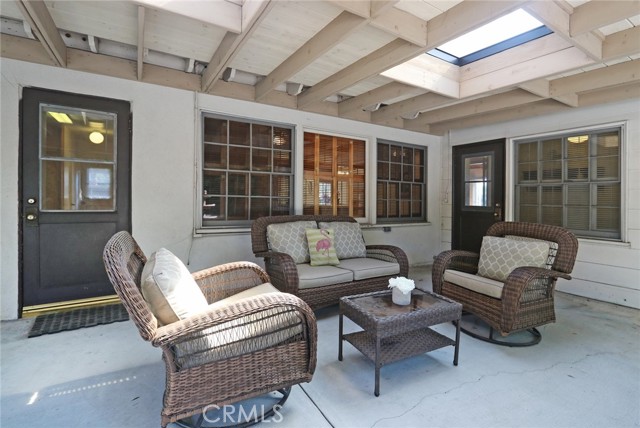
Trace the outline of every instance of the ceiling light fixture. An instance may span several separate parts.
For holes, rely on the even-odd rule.
[[[70,124],[73,123],[72,121],[67,114],[63,113],[49,111],[48,114],[52,116],[57,122],[62,123]]]
[[[104,142],[104,135],[101,133],[96,131],[89,133],[89,139],[92,143],[96,144],[100,144]]]
[[[581,135],[583,136],[575,136],[569,137],[567,138],[570,143],[581,143],[585,142],[590,138],[586,135]]]

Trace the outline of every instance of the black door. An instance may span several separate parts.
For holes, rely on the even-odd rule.
[[[505,139],[496,140],[453,147],[452,153],[453,165],[453,208],[452,231],[452,249],[458,249],[479,252],[483,236],[490,225],[495,222],[503,219],[505,171]]]
[[[22,307],[111,295],[114,291],[107,277],[102,260],[102,251],[109,238],[118,230],[130,230],[130,106],[128,102],[31,88],[24,88],[21,115],[21,251]]]

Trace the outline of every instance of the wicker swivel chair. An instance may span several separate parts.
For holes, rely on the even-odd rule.
[[[556,244],[550,244],[550,251],[546,266],[540,267],[524,266],[515,268],[500,285],[477,275],[483,247],[480,254],[468,251],[452,250],[443,252],[436,257],[432,272],[433,291],[463,303],[463,311],[476,317],[488,325],[488,334],[474,332],[463,324],[462,331],[474,337],[494,343],[509,346],[531,346],[541,341],[541,333],[535,328],[555,321],[554,300],[554,288],[558,278],[570,279],[578,248],[578,242],[574,234],[563,228],[549,225],[519,222],[497,222],[489,228],[485,236],[496,237],[507,237],[517,240],[541,240]],[[528,330],[530,335],[528,339],[506,340],[509,334]],[[493,336],[494,330],[498,331],[502,337],[498,338]]]
[[[314,315],[308,305],[294,295],[274,292],[241,299],[232,304],[210,306],[207,311],[161,327],[140,292],[141,274],[147,258],[130,234],[123,231],[114,235],[105,246],[103,257],[107,273],[116,291],[143,339],[161,349],[166,370],[166,380],[161,421],[162,428],[172,423],[199,414],[198,426],[203,422],[205,410],[218,408],[279,390],[283,397],[278,405],[285,401],[291,386],[311,380],[316,364],[317,329]],[[267,274],[258,266],[249,262],[237,262],[218,266],[191,274],[210,304],[269,281]],[[214,358],[196,359],[197,363],[183,364],[176,353],[176,345],[191,343],[198,337],[210,338],[211,348],[203,351]],[[273,337],[282,337],[284,331],[286,339],[279,343]]]

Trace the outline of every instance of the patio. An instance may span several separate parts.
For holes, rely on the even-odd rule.
[[[267,423],[283,427],[528,427],[640,427],[640,311],[557,292],[557,322],[540,328],[543,338],[539,345],[528,348],[509,348],[491,345],[462,335],[459,366],[452,366],[453,348],[448,347],[383,367],[381,373],[381,396],[373,396],[374,365],[348,343],[344,345],[344,361],[337,361],[338,307],[331,307],[316,312],[319,327],[318,364],[313,381],[293,388],[289,399],[278,416]],[[26,339],[33,318],[1,323],[1,401],[0,426],[5,427],[159,427],[164,374],[159,350],[142,341],[131,322],[123,322]],[[431,289],[429,267],[410,269],[418,288]],[[452,336],[455,327],[443,323],[435,329]],[[357,328],[349,321],[345,321],[346,330]]]

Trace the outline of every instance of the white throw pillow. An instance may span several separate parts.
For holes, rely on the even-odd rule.
[[[520,241],[498,237],[485,236],[482,243],[478,268],[478,275],[499,281],[504,282],[511,272],[518,267],[531,266],[545,268],[549,252],[549,244],[543,241]]]
[[[161,325],[167,325],[179,320],[184,319],[195,313],[206,310],[208,303],[201,290],[182,261],[168,250],[162,248],[151,255],[143,269],[141,281],[141,293]]]

